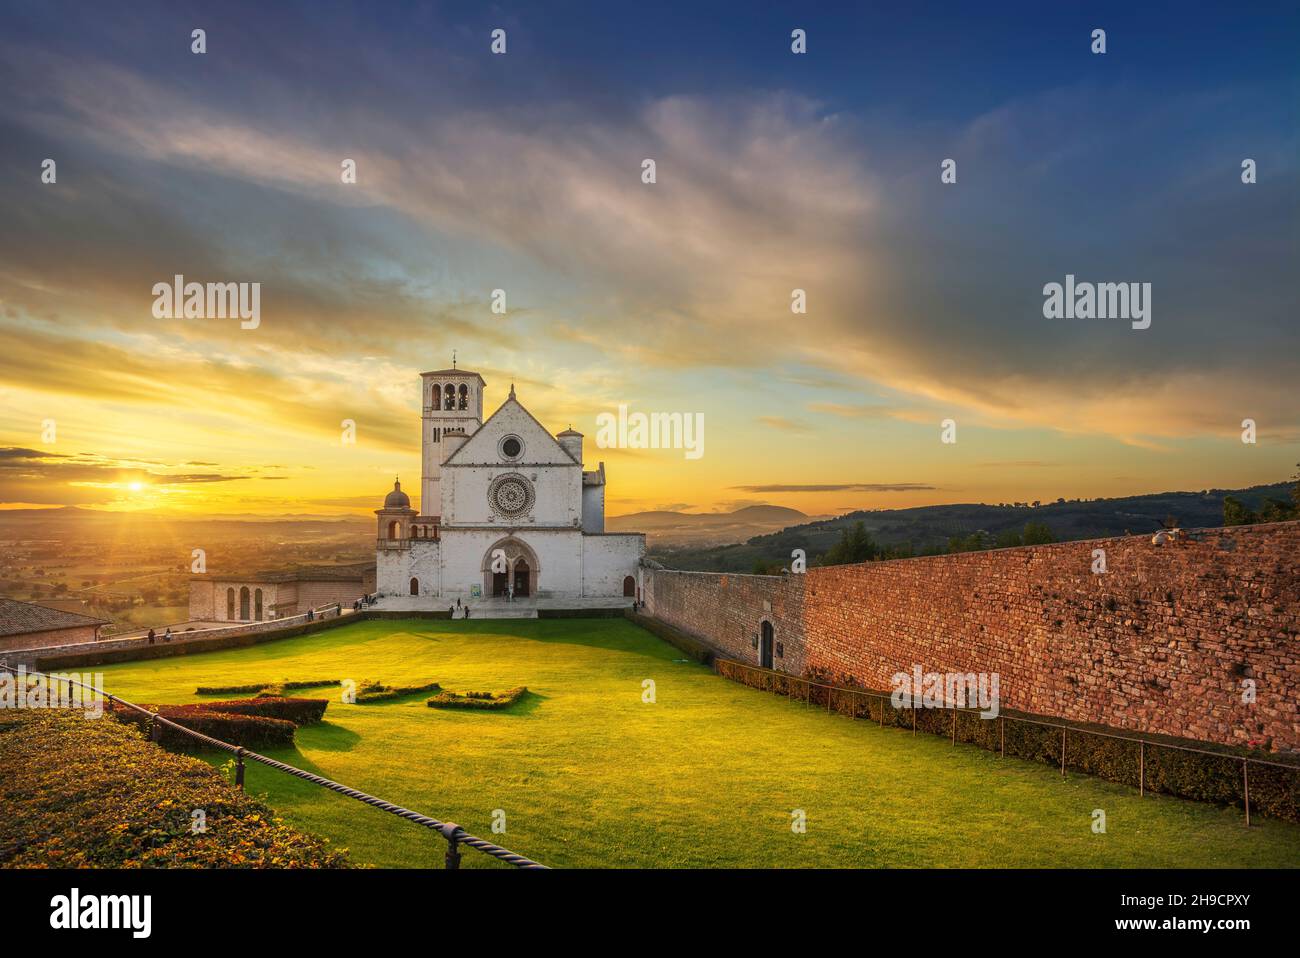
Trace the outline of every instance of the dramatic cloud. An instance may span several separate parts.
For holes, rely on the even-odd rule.
[[[1152,489],[1197,472],[1193,485],[1270,479],[1300,435],[1294,314],[1300,179],[1293,136],[1278,130],[1290,77],[1206,73],[1177,94],[1152,81],[989,74],[988,93],[905,110],[846,83],[739,64],[712,71],[694,55],[630,76],[530,22],[517,31],[524,77],[469,49],[471,27],[438,10],[413,13],[410,30],[384,29],[384,18],[240,7],[212,14],[208,56],[158,46],[158,32],[189,36],[185,11],[159,6],[124,11],[95,43],[61,28],[59,6],[22,9],[0,46],[0,198],[7,215],[0,237],[0,439],[21,447],[41,420],[54,417],[109,456],[201,457],[192,482],[228,482],[273,456],[318,474],[303,498],[358,506],[394,472],[418,470],[416,373],[458,355],[502,391],[512,380],[541,421],[590,429],[594,411],[628,401],[645,408],[705,410],[709,427],[708,477],[631,450],[588,450],[625,470],[611,494],[651,504],[673,495],[720,503],[728,487],[789,492],[925,493],[941,488],[917,482],[732,486],[768,462],[771,430],[791,434],[822,475],[924,468],[948,490],[1022,483],[1043,450],[1079,483],[1107,456]],[[150,289],[179,273],[192,280],[260,282],[264,319],[255,331],[226,320],[155,320]],[[1152,324],[1043,318],[1042,287],[1065,278],[1152,283]],[[1265,456],[1220,467],[1245,418],[1256,420]],[[939,421],[957,419],[963,442],[942,462],[931,457]],[[894,87],[953,80],[908,64]],[[1235,173],[1247,151],[1267,174],[1247,188]],[[59,159],[58,184],[40,185],[33,156]],[[958,158],[958,183],[939,183],[938,159]],[[339,445],[342,421],[357,423],[357,447]],[[509,296],[504,317],[487,306],[496,288]],[[342,159],[356,160],[357,183],[340,182]],[[641,183],[643,159],[656,160],[657,183]],[[793,290],[806,292],[807,313],[791,313]],[[978,459],[963,457],[980,429]]]

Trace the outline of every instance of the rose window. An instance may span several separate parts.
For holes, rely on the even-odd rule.
[[[518,515],[527,511],[533,505],[535,497],[532,486],[523,476],[507,475],[494,480],[489,489],[489,504],[497,512],[510,516]]]

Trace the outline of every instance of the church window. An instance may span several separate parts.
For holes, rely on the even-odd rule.
[[[419,596],[419,585],[418,578],[411,578],[409,585],[410,594],[414,596]]]
[[[398,539],[399,523],[395,520],[389,522],[388,531],[388,539],[394,540]]]
[[[432,430],[432,443],[438,443],[440,439],[440,428],[434,427]]]
[[[502,441],[500,450],[504,458],[511,459],[518,459],[524,449],[521,440],[516,436],[507,436]]]
[[[468,386],[462,383],[459,388],[459,410],[468,410]]]
[[[262,621],[263,617],[263,590],[257,589],[254,595],[255,603],[255,619],[258,621]]]
[[[506,516],[516,516],[524,514],[534,506],[535,494],[532,484],[524,477],[516,474],[508,474],[494,479],[489,487],[488,499],[490,507],[498,514]]]
[[[427,404],[435,409],[440,408],[442,392],[440,384],[433,382],[431,389],[430,400]]]
[[[239,599],[240,605],[239,618],[243,621],[248,621],[250,617],[250,590],[246,586],[240,588]]]
[[[235,589],[232,587],[227,589],[226,600],[226,620],[231,621],[235,620]]]
[[[444,410],[455,410],[455,387],[449,383],[444,388]]]

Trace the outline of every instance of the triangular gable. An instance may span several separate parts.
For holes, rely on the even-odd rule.
[[[516,399],[511,396],[467,440],[464,444],[445,461],[442,466],[460,465],[509,464],[502,462],[497,443],[506,435],[518,435],[525,443],[525,451],[520,463],[547,465],[576,465],[575,461],[548,430]]]

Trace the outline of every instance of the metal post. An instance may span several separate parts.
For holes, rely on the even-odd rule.
[[[1139,769],[1140,767],[1140,797],[1143,797],[1145,792],[1145,771],[1144,767],[1145,749],[1145,742],[1144,740],[1140,742]]]
[[[149,726],[149,732],[148,736],[150,741],[157,743],[161,740],[161,725],[156,718],[151,718]]]
[[[1062,731],[1061,762],[1061,773],[1064,778],[1066,772],[1066,739],[1067,729],[1063,726]]]
[[[448,843],[445,859],[445,869],[450,870],[458,870],[460,866],[461,855],[458,851],[459,843],[458,833],[461,828],[453,822],[443,823],[440,831]]]
[[[1244,803],[1245,801],[1245,827],[1250,828],[1250,804],[1249,789],[1248,766],[1248,761],[1243,758]]]
[[[236,774],[235,781],[236,787],[242,790],[244,789],[245,775],[244,751],[241,747],[236,754]]]

